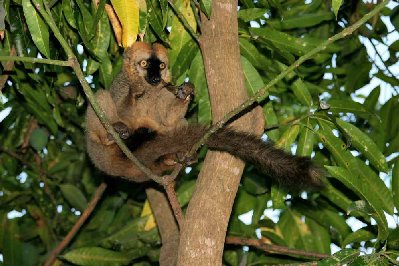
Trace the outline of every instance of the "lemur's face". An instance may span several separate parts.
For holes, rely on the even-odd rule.
[[[124,59],[125,69],[129,71],[132,71],[134,75],[128,75],[131,77],[135,77],[137,76],[143,78],[148,83],[153,86],[156,86],[160,84],[164,85],[170,82],[170,73],[168,69],[168,62],[167,51],[165,47],[160,44],[153,44],[152,46],[146,43],[141,42],[137,42],[126,50]]]

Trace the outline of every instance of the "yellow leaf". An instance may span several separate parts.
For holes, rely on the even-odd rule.
[[[132,45],[136,41],[139,28],[139,0],[111,0],[112,5],[115,11],[122,26],[122,46],[126,48]]]
[[[141,215],[141,217],[148,216],[149,216],[145,226],[144,229],[146,231],[148,231],[156,227],[157,226],[153,215],[152,210],[151,208],[148,200],[146,200],[143,207]]]

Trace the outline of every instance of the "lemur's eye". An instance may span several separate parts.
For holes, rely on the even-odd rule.
[[[147,68],[148,64],[146,60],[142,60],[141,62],[140,60],[140,66],[143,68]]]
[[[161,62],[159,66],[159,68],[162,69],[160,70],[165,69],[166,65],[165,63]]]

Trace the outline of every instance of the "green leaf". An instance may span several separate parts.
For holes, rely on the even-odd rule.
[[[243,21],[247,22],[261,18],[265,19],[264,14],[269,10],[265,8],[249,8],[247,9],[240,9],[238,12],[238,18],[242,19]]]
[[[313,250],[325,254],[331,254],[330,243],[331,243],[330,228],[327,228],[321,225],[312,219],[308,218],[306,218],[306,223],[309,227],[311,231],[314,244],[313,246]]]
[[[90,35],[93,37],[96,31],[97,25],[102,17],[103,17],[104,12],[105,8],[106,0],[99,0],[98,6],[96,11],[96,15],[95,15],[92,28],[90,32]]]
[[[359,256],[360,252],[358,250],[350,249],[344,249],[334,254],[330,257],[326,259],[320,260],[322,261],[317,262],[317,266],[328,266],[339,265],[343,265],[352,261]]]
[[[332,227],[339,233],[342,238],[346,237],[351,231],[344,218],[344,217],[335,211],[324,207],[323,205],[317,206],[309,206],[308,202],[302,200],[294,203],[293,206],[295,210],[319,223],[321,225],[328,229]]]
[[[344,0],[332,0],[332,8],[336,17],[337,17],[338,12],[342,4],[342,1]]]
[[[90,49],[93,54],[97,56],[100,60],[105,57],[107,57],[107,52],[110,42],[111,33],[111,29],[109,23],[108,18],[106,13],[103,13],[98,22],[96,26],[96,30],[93,32],[95,33],[94,37],[91,41],[91,45],[92,49]]]
[[[212,6],[212,0],[200,0],[200,7],[202,12],[204,12],[204,13],[207,17],[209,19],[211,14]]]
[[[5,266],[9,265],[10,266],[18,266],[23,265],[22,262],[23,246],[20,237],[20,229],[18,223],[16,219],[12,220],[8,220],[5,216],[2,222],[3,228],[1,228],[2,234],[2,248],[3,246],[2,252],[4,264]]]
[[[350,171],[348,177],[354,184],[354,186],[361,186],[363,194],[368,195],[373,198],[371,200],[375,201],[375,205],[389,213],[393,213],[393,202],[391,193],[377,174],[373,171],[362,161],[360,159],[356,158],[346,149],[346,145],[338,138],[332,134],[331,129],[329,130],[325,124],[319,121],[319,125],[326,128],[316,131],[316,132],[323,144],[332,154],[337,163],[347,169],[346,171]]]
[[[198,106],[198,123],[208,124],[212,121],[210,101],[209,98],[207,83],[205,76],[205,72],[201,54],[199,50],[192,62],[188,75],[191,83],[193,83],[195,87],[195,94],[194,99]]]
[[[399,160],[397,160],[394,165],[392,171],[392,186],[393,200],[396,207],[399,211]]]
[[[289,247],[307,250],[312,250],[313,243],[312,238],[311,232],[307,224],[305,224],[297,214],[290,210],[286,210],[280,217],[278,224],[284,237],[284,239],[287,243]]]
[[[178,199],[179,202],[181,207],[183,207],[188,204],[189,200],[190,200],[195,189],[196,180],[191,180],[184,182],[176,191]]]
[[[373,188],[364,183],[364,179],[360,178],[358,179],[354,179],[352,173],[345,169],[341,167],[331,166],[325,166],[329,173],[334,177],[344,184],[353,191],[361,198],[367,201],[373,209],[374,213],[372,215],[376,221],[378,225],[378,240],[385,240],[388,235],[388,227],[386,218],[382,209],[383,203],[376,193],[375,191],[371,191]]]
[[[282,20],[269,20],[267,23],[275,29],[288,30],[300,28],[312,27],[318,25],[323,22],[325,21],[329,21],[334,19],[334,15],[331,12],[327,11],[319,11],[312,13],[299,15],[290,17],[286,17]]]
[[[49,32],[47,26],[36,10],[34,6],[32,5],[31,0],[22,0],[22,5],[27,25],[32,37],[32,39],[36,46],[39,50],[45,57],[50,58],[49,36]]]
[[[371,232],[364,229],[360,229],[348,235],[344,240],[342,244],[342,246],[345,246],[349,244],[355,243],[359,243],[362,241],[368,241],[374,239],[375,239],[376,235]]]
[[[183,74],[184,76],[186,72],[192,63],[194,58],[198,53],[199,50],[197,45],[194,41],[190,40],[185,43],[177,55],[176,61],[175,62],[172,66],[171,73],[172,71],[173,80],[174,82],[178,80]]]
[[[298,78],[297,80],[292,83],[292,89],[296,97],[301,103],[306,105],[309,107],[311,107],[313,105],[313,101],[310,93],[306,85],[302,80],[303,79]]]
[[[125,265],[130,262],[130,258],[126,255],[122,253],[113,251],[98,247],[84,247],[80,248],[74,249],[68,252],[61,257],[72,263],[79,265],[114,266]]]
[[[280,139],[276,142],[276,147],[278,147],[285,150],[286,151],[290,152],[291,146],[293,144],[297,137],[300,131],[300,126],[299,124],[295,124],[291,126],[290,126],[283,134]]]
[[[312,155],[313,148],[315,141],[315,135],[313,131],[312,125],[310,121],[310,118],[306,118],[306,126],[303,126],[300,135],[298,142],[296,153],[296,155],[310,157],[311,153]]]
[[[366,108],[368,110],[371,112],[372,112],[375,110],[377,102],[378,104],[378,99],[380,95],[380,86],[379,86],[375,88],[374,88],[370,93],[365,100],[363,104]]]
[[[336,121],[341,130],[346,134],[351,137],[351,142],[354,147],[361,152],[364,156],[370,160],[371,164],[373,164],[379,171],[384,172],[388,172],[388,166],[385,157],[374,142],[370,137],[355,126],[351,124],[340,119],[336,119]]]
[[[187,42],[193,42],[191,35],[187,32],[184,26],[176,16],[173,16],[172,23],[172,30],[169,36],[170,45],[172,49],[169,52],[169,61],[171,66],[174,66],[174,64],[179,64],[178,57],[183,48]],[[195,28],[196,26],[195,16],[194,15],[190,5],[190,1],[185,0],[185,1],[176,1],[176,7],[186,19],[191,28]],[[180,77],[175,77],[176,79]]]
[[[259,51],[255,45],[247,39],[245,38],[239,38],[240,44],[240,49],[241,55],[248,59],[253,66],[259,69],[265,70],[269,70],[273,63],[272,63],[270,59],[269,59]]]
[[[266,129],[268,126],[277,125],[278,123],[278,119],[273,107],[273,103],[274,102],[270,101],[268,103],[263,106],[263,110],[265,122]],[[266,133],[269,138],[274,141],[277,141],[280,137],[280,130],[279,128],[275,128],[277,129],[269,130]]]
[[[380,71],[374,76],[390,84],[395,87],[395,86],[399,86],[399,80],[395,77],[391,77],[384,74],[384,73]]]
[[[62,3],[62,5],[63,13],[68,23],[72,28],[77,29],[76,17],[78,16],[78,13],[75,8],[74,10],[71,5],[74,4],[74,1],[67,0],[63,0]]]
[[[147,30],[148,24],[148,19],[147,4],[145,0],[139,0],[139,34],[145,34]],[[165,5],[166,2],[166,11],[167,9],[167,1],[161,1],[163,0],[159,1]]]
[[[271,187],[271,197],[273,205],[273,209],[284,209],[285,207],[285,199],[286,191],[284,191],[284,189],[277,184],[273,184]]]
[[[241,63],[243,70],[244,80],[247,91],[250,96],[254,95],[260,89],[265,86],[264,85],[263,80],[258,72],[254,67],[245,57],[241,56]]]
[[[87,202],[86,198],[82,192],[75,186],[71,184],[63,184],[59,186],[63,195],[70,205],[80,211],[84,211],[86,208],[88,203]]]
[[[332,99],[327,103],[331,106],[330,107],[327,112],[331,112],[334,114],[344,113],[363,114],[371,114],[362,104],[355,102],[351,100]]]
[[[158,1],[149,1],[147,2],[148,16],[148,20],[151,26],[151,29],[153,29],[155,33],[164,43],[168,43],[168,36],[165,34],[164,29],[163,18],[162,13],[159,7],[157,7]]]
[[[148,219],[148,215],[143,217],[135,218],[135,219],[131,221],[114,233],[101,241],[101,245],[107,248],[112,248],[115,244],[122,245],[126,245],[128,242],[136,240],[137,242],[137,235],[139,235],[143,232]]]
[[[49,135],[48,131],[42,128],[36,128],[32,133],[30,137],[29,142],[32,147],[38,151],[40,151],[47,145],[49,137]]]

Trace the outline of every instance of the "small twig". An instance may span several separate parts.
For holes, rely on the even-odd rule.
[[[197,43],[199,43],[199,36],[196,32],[189,24],[183,15],[177,8],[174,4],[172,0],[168,0],[168,2],[173,11],[176,15],[184,27]]]
[[[5,85],[7,81],[9,76],[8,74],[3,74],[5,75],[1,75],[0,82],[0,92],[1,92]],[[14,66],[14,61],[10,61],[12,60],[6,62],[4,67],[3,72],[7,72],[12,71],[12,70]],[[16,50],[14,46],[12,46],[10,52],[10,56],[15,56],[16,54]]]
[[[52,65],[65,66],[71,66],[69,61],[56,60],[50,59],[37,58],[29,57],[9,56],[0,56],[0,61],[16,61],[20,62],[39,63]]]
[[[376,55],[384,66],[386,71],[392,76],[390,77],[397,78],[395,75],[388,67],[385,63],[380,52],[377,48],[373,41],[371,40],[369,40],[369,41],[374,49],[376,53]],[[399,92],[396,86],[392,86],[396,93],[398,94]],[[376,67],[382,71],[384,71],[384,69],[383,69],[375,63]]]
[[[266,86],[259,90],[252,96],[247,100],[229,112],[219,121],[214,124],[204,135],[199,142],[195,143],[189,153],[189,155],[193,155],[200,147],[210,136],[212,134],[222,127],[233,117],[237,115],[245,110],[256,102],[260,102],[266,97],[266,93],[276,84],[301,65],[301,64],[310,59],[318,53],[326,49],[330,45],[336,41],[340,39],[344,38],[350,35],[362,25],[379,12],[390,0],[385,0],[378,5],[371,11],[362,17],[362,18],[352,25],[346,28],[339,33],[329,38],[318,46],[299,58],[291,65],[269,82]]]
[[[308,257],[322,259],[330,257],[330,255],[321,253],[304,251],[305,250],[294,249],[283,246],[268,244],[264,243],[261,239],[252,239],[236,237],[226,237],[225,243],[228,244],[238,245],[249,246],[262,250],[269,253],[274,253],[286,255],[290,255]]]
[[[170,204],[174,213],[175,217],[181,231],[184,221],[184,216],[181,208],[175,191],[175,181],[171,181],[163,186],[165,190]]]
[[[269,131],[272,130],[277,129],[283,126],[287,126],[289,125],[296,124],[302,120],[312,116],[314,114],[308,113],[307,114],[300,116],[301,117],[291,119],[283,123],[269,125],[265,127],[264,128],[265,131]]]
[[[98,188],[96,190],[92,198],[87,207],[77,221],[72,228],[64,238],[58,245],[51,253],[44,264],[44,266],[49,266],[53,264],[57,257],[62,251],[70,242],[85,222],[91,214],[95,208],[105,190],[107,186],[106,182],[102,182]]]

